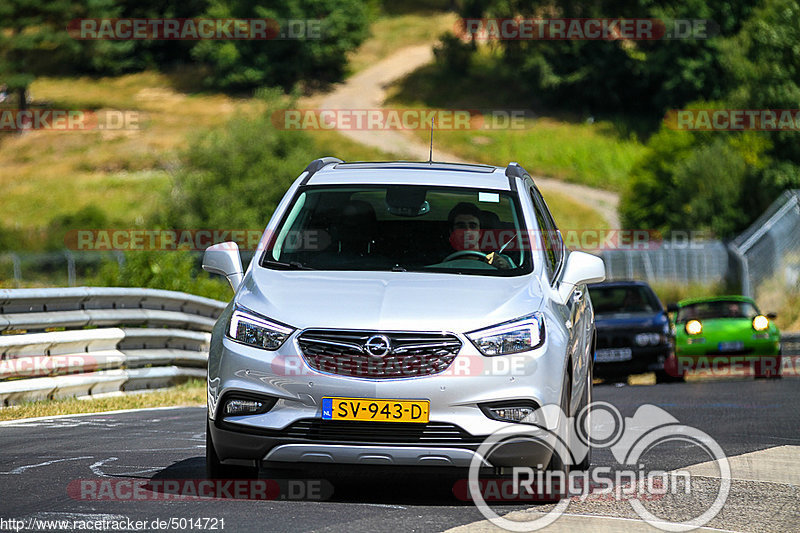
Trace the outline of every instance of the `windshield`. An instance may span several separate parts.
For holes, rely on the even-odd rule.
[[[263,267],[284,269],[425,271],[502,276],[526,274],[532,270],[530,247],[524,245],[524,223],[518,204],[509,192],[464,188],[399,185],[365,186],[311,187],[302,190],[270,240],[261,262]]]
[[[599,287],[590,287],[590,293],[594,310],[597,315],[628,313],[654,313],[662,310],[661,305],[654,293],[647,287],[633,285],[633,286]]]
[[[728,301],[720,301],[702,302],[684,306],[679,309],[677,317],[677,322],[684,322],[694,319],[727,318],[745,318],[750,319],[759,314],[754,305],[744,301],[730,300]]]

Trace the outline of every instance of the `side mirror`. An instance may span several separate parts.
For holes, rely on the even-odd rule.
[[[678,312],[679,308],[677,304],[678,303],[669,303],[667,306],[667,312],[670,313],[674,313]]]
[[[202,265],[203,269],[210,273],[225,275],[235,293],[243,279],[243,270],[238,246],[236,242],[231,241],[212,245],[205,252]]]
[[[566,303],[576,286],[581,284],[599,282],[604,280],[606,276],[604,261],[599,257],[584,252],[576,251],[572,251],[568,256],[559,288],[559,295],[562,302]]]

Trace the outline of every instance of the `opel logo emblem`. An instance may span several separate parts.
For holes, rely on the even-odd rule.
[[[364,345],[364,348],[368,354],[374,357],[381,357],[385,356],[391,352],[391,346],[389,338],[386,335],[374,335],[369,338]]]

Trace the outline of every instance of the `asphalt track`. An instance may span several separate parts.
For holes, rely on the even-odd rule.
[[[475,506],[454,496],[454,487],[466,479],[465,472],[389,469],[261,470],[259,481],[269,481],[267,493],[248,492],[244,499],[223,490],[219,499],[194,498],[186,488],[204,480],[204,434],[205,412],[203,408],[174,408],[15,422],[0,424],[0,530],[44,530],[49,519],[56,530],[83,531],[140,525],[140,530],[183,531],[211,530],[244,531],[392,531],[494,531]],[[703,431],[717,441],[730,459],[733,480],[727,502],[707,527],[730,531],[800,531],[800,380],[792,377],[776,381],[732,379],[714,382],[639,386],[595,385],[595,400],[610,402],[627,418],[645,403],[659,407],[683,424]],[[692,494],[668,494],[649,503],[647,508],[664,520],[688,520],[708,507],[720,484],[714,465],[702,464],[710,459],[699,447],[677,442],[656,447],[641,462],[650,470],[672,471],[688,467],[693,476]],[[628,501],[594,495],[580,501],[574,497],[565,514],[546,530],[656,531],[639,520]],[[491,506],[496,513],[530,521],[554,506],[528,502]],[[609,449],[597,449],[593,456],[593,467],[608,466],[613,472],[621,469]]]

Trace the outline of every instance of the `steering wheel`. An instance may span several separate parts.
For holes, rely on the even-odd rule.
[[[488,255],[482,252],[474,250],[461,250],[463,251],[458,251],[451,254],[444,259],[443,262],[451,261],[459,257],[468,255],[481,257],[480,258],[485,261]],[[496,254],[500,257],[504,258],[508,263],[510,268],[516,268],[515,264],[511,258],[504,254]],[[495,265],[491,264],[496,268],[500,268]]]
[[[466,256],[468,255],[481,257],[480,258],[485,261],[487,255],[479,251],[473,250],[460,250],[462,251],[457,251],[447,256],[442,262],[447,262],[455,259],[462,256]]]

